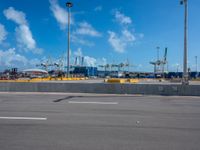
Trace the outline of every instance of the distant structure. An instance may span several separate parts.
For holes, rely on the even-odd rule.
[[[45,70],[48,71],[49,67],[54,65],[51,61],[51,59],[49,58],[45,61],[41,62],[41,63],[36,65],[36,67],[41,67]]]
[[[127,62],[125,63],[113,64],[115,63],[111,64],[99,65],[98,67],[102,68],[104,73],[104,76],[109,76],[122,77],[124,73],[125,74],[129,72],[129,67],[133,67],[133,65],[130,65],[129,61],[127,59]]]
[[[76,56],[75,59],[74,66],[84,66],[84,57],[82,56]]]
[[[36,68],[32,69],[28,69],[21,71],[25,74],[27,74],[25,75],[31,78],[42,77],[47,77],[48,76],[48,72],[46,70],[38,69],[34,69]]]
[[[57,68],[55,69],[60,71],[64,70],[64,57],[62,57],[58,60],[56,61],[58,62],[53,63],[53,67],[54,66]]]
[[[167,65],[167,53],[168,49],[166,48],[165,47],[165,51],[163,59],[159,59],[159,54],[157,60],[155,61],[151,61],[150,64],[152,64],[154,67],[154,74],[156,77],[156,74],[162,74],[164,77],[165,67],[166,63]]]
[[[64,57],[60,57],[58,60],[54,61],[52,61],[50,57],[46,60],[44,61],[43,61],[40,63],[36,65],[36,67],[40,67],[45,70],[47,71],[54,70],[61,70],[59,71],[64,70]]]

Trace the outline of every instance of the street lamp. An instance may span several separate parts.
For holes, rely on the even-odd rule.
[[[183,85],[187,85],[189,84],[188,77],[187,62],[187,38],[188,34],[187,36],[188,28],[188,0],[181,0],[180,3],[182,6],[183,4],[185,8],[184,19],[184,51],[183,66],[183,74],[182,83]]]
[[[198,56],[195,56],[196,69],[196,78],[198,78]]]
[[[198,70],[198,57],[196,55],[195,58],[196,70],[195,70],[197,74]]]
[[[157,51],[157,55],[156,68],[156,72],[158,73],[160,69],[160,68],[159,65],[160,67],[159,60],[160,62],[159,57],[159,51],[160,47],[158,46],[156,47]]]
[[[68,42],[67,57],[67,77],[71,76],[70,75],[70,8],[74,5],[70,2],[68,2],[67,1],[66,6],[68,9]]]

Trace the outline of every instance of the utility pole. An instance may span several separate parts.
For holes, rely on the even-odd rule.
[[[183,66],[183,74],[182,81],[182,85],[187,85],[189,84],[188,75],[187,60],[187,50],[188,52],[187,47],[187,39],[188,33],[187,35],[188,31],[188,0],[181,0],[180,3],[182,5],[184,5],[184,12],[185,10],[184,15],[184,51]]]
[[[70,8],[74,5],[70,2],[68,2],[67,1],[66,6],[68,9],[68,42],[67,57],[67,76],[69,79],[70,75]]]

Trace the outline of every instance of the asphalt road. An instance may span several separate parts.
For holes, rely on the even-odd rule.
[[[200,149],[200,98],[196,97],[172,97],[129,95],[105,95],[83,94],[46,94],[0,93],[0,150],[196,150]]]

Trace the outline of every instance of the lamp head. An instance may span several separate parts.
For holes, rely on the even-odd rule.
[[[182,5],[187,3],[187,0],[180,0],[180,4]]]
[[[70,8],[74,5],[70,2],[67,2],[66,5],[66,7]]]

